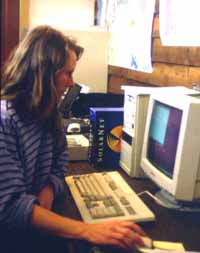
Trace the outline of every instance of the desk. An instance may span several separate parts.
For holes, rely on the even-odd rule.
[[[154,200],[147,195],[140,196],[150,209],[154,212],[156,216],[156,220],[153,222],[148,222],[140,225],[150,237],[154,240],[160,240],[176,242],[182,242],[186,250],[191,251],[200,251],[200,213],[187,213],[172,211],[162,207],[155,203]],[[66,189],[67,193],[67,198],[66,195],[60,199],[56,205],[58,212],[63,215],[73,218],[81,220],[81,217],[72,197],[68,189]],[[150,192],[155,193],[158,189],[150,180],[146,179],[131,179],[123,170],[119,169],[120,174],[121,174],[132,188],[138,193],[145,190],[149,190]],[[69,175],[82,173],[93,172],[98,171],[90,167],[90,166],[87,162],[83,162],[79,163],[70,163],[68,173]],[[124,253],[124,250],[117,251],[116,252]],[[105,249],[105,253],[110,252]],[[109,251],[114,253],[116,250]]]

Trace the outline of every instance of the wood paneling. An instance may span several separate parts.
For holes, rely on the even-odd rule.
[[[191,84],[195,82],[199,82],[200,78],[200,68],[192,66],[178,65],[162,63],[153,63],[153,73],[146,73],[138,71],[123,69],[119,67],[109,66],[109,80],[108,91],[116,94],[121,93],[121,86],[126,84],[136,86],[183,86],[191,88],[192,86]]]
[[[159,62],[175,64],[181,65],[196,66],[200,66],[200,47],[178,47],[162,46],[160,38],[154,38],[153,41],[153,53],[152,58],[153,62]]]
[[[123,94],[124,92],[121,88],[122,85],[137,86],[154,86],[147,83],[143,83],[136,81],[132,79],[129,79],[112,75],[111,77],[110,75],[109,85],[108,89],[110,93],[119,94]]]
[[[14,47],[18,44],[19,40],[19,0],[1,0],[1,50],[1,66],[7,58]]]
[[[154,16],[152,34],[152,57],[153,73],[147,73],[118,67],[114,66],[109,66],[109,75],[108,92],[121,93],[121,89],[120,86],[127,84],[131,85],[152,86],[183,86],[191,88],[192,87],[192,83],[200,81],[200,47],[177,47],[164,46],[162,45],[159,33],[159,1],[157,0],[156,3],[155,15]]]
[[[19,28],[19,39],[22,40],[28,31],[29,27],[29,2],[31,1],[27,0],[20,0],[20,11]]]
[[[153,72],[150,74],[137,71],[128,71],[128,75],[127,78],[158,86],[167,86],[182,85],[187,87],[191,87],[192,82],[198,82],[200,79],[200,70],[198,67],[186,66],[182,65],[166,64],[155,63],[154,65],[153,63]]]
[[[159,38],[160,37],[159,32],[159,19],[158,15],[154,15],[153,23],[152,36],[154,38]]]

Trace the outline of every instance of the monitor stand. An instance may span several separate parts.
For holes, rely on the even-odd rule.
[[[173,196],[166,191],[165,190],[161,190],[155,194],[155,196],[158,200],[157,203],[166,208],[178,211],[189,212],[200,212],[200,201],[190,202],[179,201],[175,200]]]

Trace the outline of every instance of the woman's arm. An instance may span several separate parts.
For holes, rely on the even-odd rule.
[[[61,152],[61,153],[54,155],[53,162],[49,177],[49,182],[52,187],[53,187],[54,197],[55,198],[61,194],[64,190],[64,183],[65,185],[64,179],[67,173],[67,166],[68,162],[67,157],[67,153],[66,149]]]
[[[30,217],[32,212],[32,208],[33,204],[37,204],[38,200],[36,196],[26,192],[26,183],[25,177],[23,171],[23,167],[21,159],[20,161],[18,138],[17,134],[18,130],[14,121],[10,119],[9,114],[7,110],[7,104],[1,101],[0,108],[0,186],[1,190],[0,199],[0,222],[8,227],[23,230],[27,229],[30,222]]]
[[[53,187],[50,185],[48,185],[41,189],[41,190],[37,196],[40,204],[41,206],[49,210],[51,210],[54,199],[54,194]]]
[[[143,245],[142,241],[140,236],[145,235],[142,229],[137,225],[130,221],[119,221],[107,222],[100,224],[88,224],[68,218],[63,217],[55,213],[37,205],[34,205],[32,213],[31,222],[34,227],[52,234],[66,238],[81,239],[97,244],[108,245],[113,245],[121,247],[127,249],[133,249],[137,243],[137,245]]]

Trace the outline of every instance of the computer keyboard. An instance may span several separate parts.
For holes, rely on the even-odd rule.
[[[155,219],[155,215],[153,213],[137,195],[129,185],[125,181],[121,175],[116,171],[111,171],[109,172],[103,172],[84,174],[79,175],[69,176],[65,178],[67,185],[68,185],[76,204],[84,221],[88,223],[97,223],[108,220],[131,220],[137,222],[142,222],[151,221]]]

